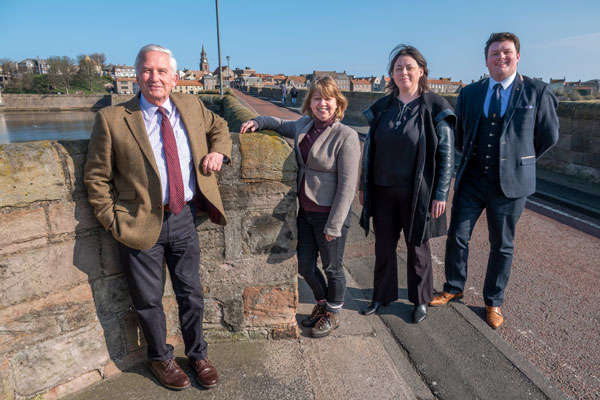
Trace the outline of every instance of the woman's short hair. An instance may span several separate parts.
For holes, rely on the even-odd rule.
[[[141,48],[138,53],[136,57],[134,67],[135,65],[135,70],[137,75],[141,74],[140,68],[141,68],[142,59],[145,53],[147,53],[151,51],[155,51],[164,53],[169,55],[169,59],[171,70],[171,74],[173,75],[177,73],[177,63],[174,57],[172,52],[168,49],[162,46],[154,44],[150,44]]]
[[[399,96],[399,89],[395,83],[393,77],[394,66],[397,60],[401,56],[409,56],[414,59],[419,67],[423,69],[423,74],[419,80],[419,92],[422,93],[429,90],[428,83],[428,70],[427,63],[424,57],[415,47],[407,45],[401,44],[397,46],[390,52],[388,68],[388,72],[390,79],[386,86],[386,91],[390,92],[395,96]]]
[[[302,105],[302,113],[313,118],[315,117],[310,106],[313,95],[317,92],[325,99],[335,98],[337,103],[336,118],[342,120],[344,116],[344,113],[348,105],[348,102],[344,95],[340,91],[336,82],[330,75],[324,75],[323,76],[317,77],[311,85]]]

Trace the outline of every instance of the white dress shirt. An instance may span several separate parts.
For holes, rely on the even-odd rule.
[[[502,86],[500,90],[501,98],[501,116],[505,116],[504,115],[507,109],[512,89],[512,85],[516,76],[516,70],[513,74],[501,82],[495,81],[490,75],[489,79],[489,83],[483,107],[483,111],[486,117],[488,116],[489,105],[491,101],[491,97],[494,91],[494,86],[498,83]]]
[[[189,140],[179,112],[172,102],[169,98],[162,106],[165,110],[174,132],[180,164],[184,188],[185,202],[190,201],[194,195],[196,183],[193,161]],[[144,96],[140,92],[140,105],[146,129],[161,179],[163,204],[169,204],[169,187],[167,167],[162,136],[160,128],[162,117],[160,113],[156,113],[159,107],[145,100]]]

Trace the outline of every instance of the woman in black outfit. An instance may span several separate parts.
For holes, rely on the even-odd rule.
[[[364,113],[371,126],[365,144],[359,196],[362,206],[361,225],[368,235],[370,218],[373,217],[376,257],[374,275],[374,289],[372,302],[359,313],[366,315],[376,312],[378,308],[396,300],[398,288],[396,247],[402,230],[407,248],[407,268],[408,298],[414,305],[413,320],[416,324],[426,317],[428,304],[433,297],[432,263],[428,238],[446,235],[447,230],[446,213],[446,203],[453,170],[453,131],[455,117],[451,107],[445,99],[428,91],[427,77],[428,73],[427,64],[421,53],[412,46],[399,45],[390,53],[389,74],[391,78],[386,88],[391,93],[380,99]]]

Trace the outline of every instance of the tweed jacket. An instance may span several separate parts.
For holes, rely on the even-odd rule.
[[[500,159],[499,170],[500,186],[504,195],[509,198],[527,197],[535,192],[536,182],[536,159],[558,142],[559,133],[559,123],[556,111],[558,102],[548,84],[517,74],[514,80],[512,91],[504,117],[499,150]],[[455,146],[462,155],[456,174],[455,189],[458,188],[471,157],[488,87],[490,79],[486,78],[462,88],[458,97],[456,107],[457,124]]]
[[[357,187],[359,164],[361,150],[357,132],[337,120],[329,127],[324,130],[312,146],[305,165],[298,145],[313,126],[313,119],[307,115],[294,122],[273,117],[262,116],[255,119],[261,129],[268,129],[276,131],[282,135],[294,139],[294,149],[298,165],[297,186],[301,184],[303,176],[305,180],[305,193],[308,198],[319,205],[331,207],[328,219],[323,233],[336,237],[341,236],[341,231],[351,206]]]
[[[84,169],[84,183],[87,188],[89,201],[99,222],[119,241],[129,247],[141,250],[150,248],[156,243],[162,227],[163,217],[163,204],[160,177],[141,111],[138,95],[127,102],[102,109],[97,113],[88,149],[88,154]],[[180,114],[188,135],[197,183],[195,197],[199,210],[206,212],[214,223],[226,225],[226,217],[214,173],[203,174],[200,161],[210,152],[218,152],[230,158],[232,144],[227,124],[224,120],[207,109],[197,97],[173,92],[170,97]]]

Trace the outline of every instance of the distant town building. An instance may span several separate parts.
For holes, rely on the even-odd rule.
[[[554,79],[550,78],[550,87],[553,92],[563,92],[566,80],[565,78],[561,79]]]
[[[358,92],[371,92],[372,90],[372,85],[370,81],[366,79],[352,79],[350,80],[351,86],[351,91]]]
[[[348,75],[347,75],[345,71],[340,73],[335,71],[315,71],[311,74],[306,75],[307,81],[307,85],[310,85],[316,78],[324,75],[328,75],[332,77],[336,82],[340,90],[347,91],[351,91],[350,84],[350,79]]]
[[[176,85],[173,89],[174,92],[190,94],[197,94],[204,90],[204,86],[203,83],[193,80],[179,80]]]
[[[304,88],[306,88],[306,77],[301,75],[299,76],[295,76],[291,75],[293,76],[287,76],[284,82],[285,85],[289,87]]]
[[[256,74],[256,71],[248,67],[246,67],[243,69],[237,68],[233,70],[234,75],[235,77],[246,76],[248,77],[253,75]]]
[[[429,79],[428,82],[430,90],[435,93],[457,93],[462,87],[467,86],[461,82],[463,81],[454,82],[449,78],[440,77],[439,79]]]
[[[137,93],[140,89],[136,79],[134,78],[125,78],[117,78],[115,81],[114,89],[117,94],[125,94],[132,95]]]
[[[263,78],[260,76],[251,76],[241,75],[236,77],[234,81],[234,87],[247,90],[251,87],[263,87],[264,85]]]
[[[222,66],[221,69],[223,76],[224,81],[226,79],[233,78],[234,74],[230,67],[226,66]],[[218,67],[214,70],[213,75],[218,76],[219,74],[219,69]]]
[[[204,75],[202,79],[204,90],[213,90],[217,88],[218,82],[218,80],[216,76],[210,75]]]
[[[50,67],[46,60],[42,60],[38,58],[34,59],[26,59],[21,61],[17,63],[17,71],[20,73],[46,74],[48,74]]]
[[[131,66],[123,65],[109,65],[107,68],[109,73],[113,79],[117,80],[119,78],[135,78],[136,74],[135,67]]]
[[[271,74],[260,74],[256,73],[251,75],[251,77],[257,78],[261,78],[263,86],[276,86],[276,82],[273,75]]]
[[[284,83],[287,77],[283,74],[276,74],[272,76],[272,79],[274,83],[274,85],[278,86]]]

